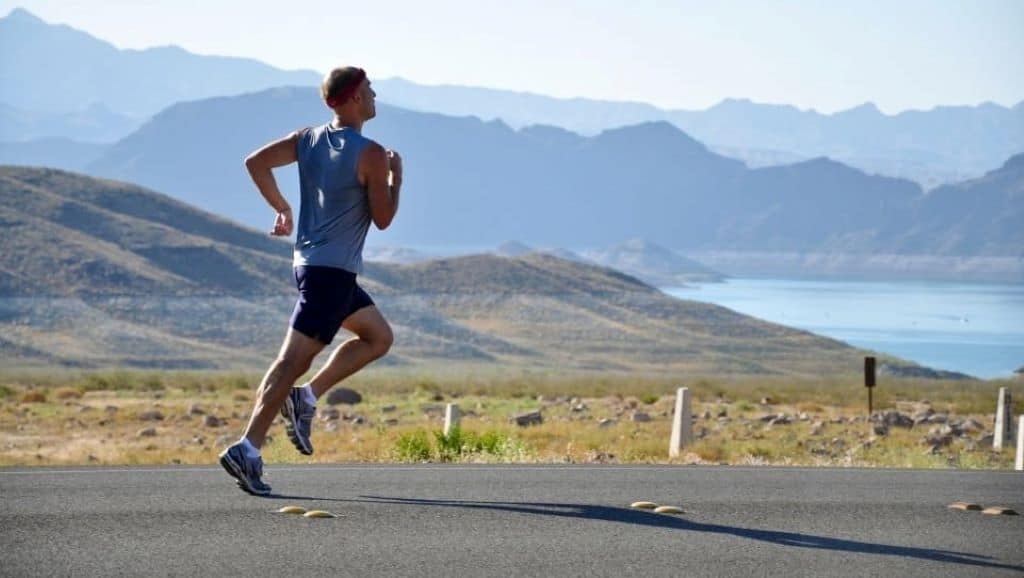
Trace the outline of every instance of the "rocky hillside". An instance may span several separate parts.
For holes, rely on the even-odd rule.
[[[52,170],[0,167],[0,217],[6,230],[0,249],[0,359],[3,366],[114,366],[259,369],[279,346],[293,302],[287,244],[197,210],[159,194],[135,186]],[[714,374],[813,374],[857,371],[862,352],[839,342],[747,317],[721,307],[672,298],[633,277],[609,268],[534,253],[517,258],[481,255],[408,264],[368,263],[363,281],[396,328],[397,345],[386,363],[569,370],[575,369]]]

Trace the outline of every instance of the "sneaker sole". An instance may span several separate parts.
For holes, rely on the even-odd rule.
[[[261,491],[254,488],[247,482],[236,464],[226,455],[220,456],[220,463],[227,473],[236,479],[238,486],[244,491],[253,495],[262,496],[269,495],[272,490]]]
[[[286,400],[281,412],[286,421],[285,426],[288,437],[298,451],[304,455],[312,455],[313,451],[312,444],[304,443],[297,433],[294,405],[290,398]]]

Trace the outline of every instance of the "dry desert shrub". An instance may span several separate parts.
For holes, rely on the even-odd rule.
[[[47,399],[45,393],[41,391],[35,390],[31,390],[24,393],[21,398],[21,403],[45,403]]]
[[[80,399],[82,396],[82,392],[77,389],[65,387],[57,389],[54,394],[57,399],[61,400],[76,399]]]

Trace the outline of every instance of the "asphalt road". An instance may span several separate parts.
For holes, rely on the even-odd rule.
[[[286,576],[511,576],[1024,576],[1024,516],[993,516],[949,510],[947,504],[960,499],[1024,510],[1024,474],[1017,472],[920,471],[722,467],[600,466],[270,466],[265,480],[280,494],[265,499],[244,495],[219,467],[0,469],[0,576],[224,575]],[[339,518],[317,520],[274,512],[284,504],[332,510]],[[683,507],[685,514],[673,517],[628,508],[639,499]]]

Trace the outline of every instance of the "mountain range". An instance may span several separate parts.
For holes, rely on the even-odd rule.
[[[749,169],[741,162],[717,154],[667,122],[655,122],[605,131],[589,138],[554,127],[532,127],[516,131],[501,122],[416,112],[380,104],[377,117],[366,126],[367,135],[404,153],[407,177],[400,218],[381,240],[393,246],[493,245],[515,237],[531,245],[588,248],[612,245],[637,237],[674,249],[693,250],[914,254],[978,257],[1024,257],[1024,228],[1013,226],[1024,200],[1017,192],[1022,178],[1019,155],[982,178],[928,192],[912,181],[870,175],[824,157],[790,165]],[[248,152],[295,129],[328,119],[314,89],[280,88],[237,97],[223,97],[175,105],[162,112],[137,131],[109,148],[85,170],[90,174],[129,181],[167,192],[186,202],[261,229],[272,218],[241,164]],[[276,171],[283,189],[296,204],[295,168]]]
[[[189,368],[252,368],[264,366],[276,349],[293,302],[288,244],[137,186],[49,169],[0,167],[0,221],[6,230],[0,245],[0,358],[7,367],[35,366]],[[534,370],[586,370],[694,374],[817,374],[857,372],[864,352],[837,341],[747,317],[717,306],[672,298],[630,276],[611,269],[534,253],[518,258],[479,255],[402,265],[369,263],[361,280],[393,323],[397,338],[390,364],[519,367]],[[915,367],[892,359],[893,367]]]
[[[746,99],[726,99],[705,110],[662,109],[645,103],[605,101],[581,98],[562,99],[530,93],[460,86],[423,86],[398,78],[376,81],[382,100],[404,108],[454,115],[473,115],[485,120],[500,119],[515,129],[535,124],[556,126],[585,135],[594,135],[610,128],[656,121],[668,121],[716,151],[745,161],[752,166],[779,164],[825,156],[872,173],[913,179],[927,187],[981,175],[1014,154],[1024,151],[1024,101],[1009,108],[988,102],[977,106],[940,106],[928,111],[910,110],[893,115],[883,114],[872,102],[830,115],[786,105],[756,103]]]
[[[0,110],[0,140],[19,141],[38,136],[58,136],[87,141],[103,141],[105,136],[124,136],[116,127],[128,121],[132,126],[175,102],[222,95],[238,94],[275,86],[292,84],[313,85],[319,81],[319,74],[311,71],[284,71],[251,59],[198,55],[173,46],[134,50],[124,50],[69,26],[48,24],[24,9],[16,8],[0,20],[0,102],[10,108]],[[8,116],[47,116],[53,118],[70,114],[90,118],[95,127],[81,126],[61,127],[61,133],[45,132],[39,135],[42,124]],[[113,114],[116,118],[114,127],[109,125]]]
[[[398,78],[373,80],[382,101],[400,108],[458,116],[475,116],[485,121],[498,119],[515,130],[535,125],[556,126],[588,137],[619,127],[657,121],[669,122],[718,153],[743,160],[752,167],[793,163],[825,156],[870,173],[909,178],[928,188],[980,176],[1024,149],[1024,102],[1008,108],[988,102],[977,106],[942,106],[926,111],[907,111],[888,116],[869,103],[832,114],[729,98],[706,110],[672,110],[634,102],[615,102],[581,98],[561,99],[537,94],[463,86],[426,86]],[[112,142],[122,137],[157,112],[177,102],[244,93],[284,85],[317,86],[319,75],[311,71],[284,71],[253,60],[197,55],[173,46],[141,50],[120,50],[104,41],[66,26],[48,24],[21,8],[0,19],[0,142],[52,137],[91,142]],[[13,162],[0,155],[0,162]]]

